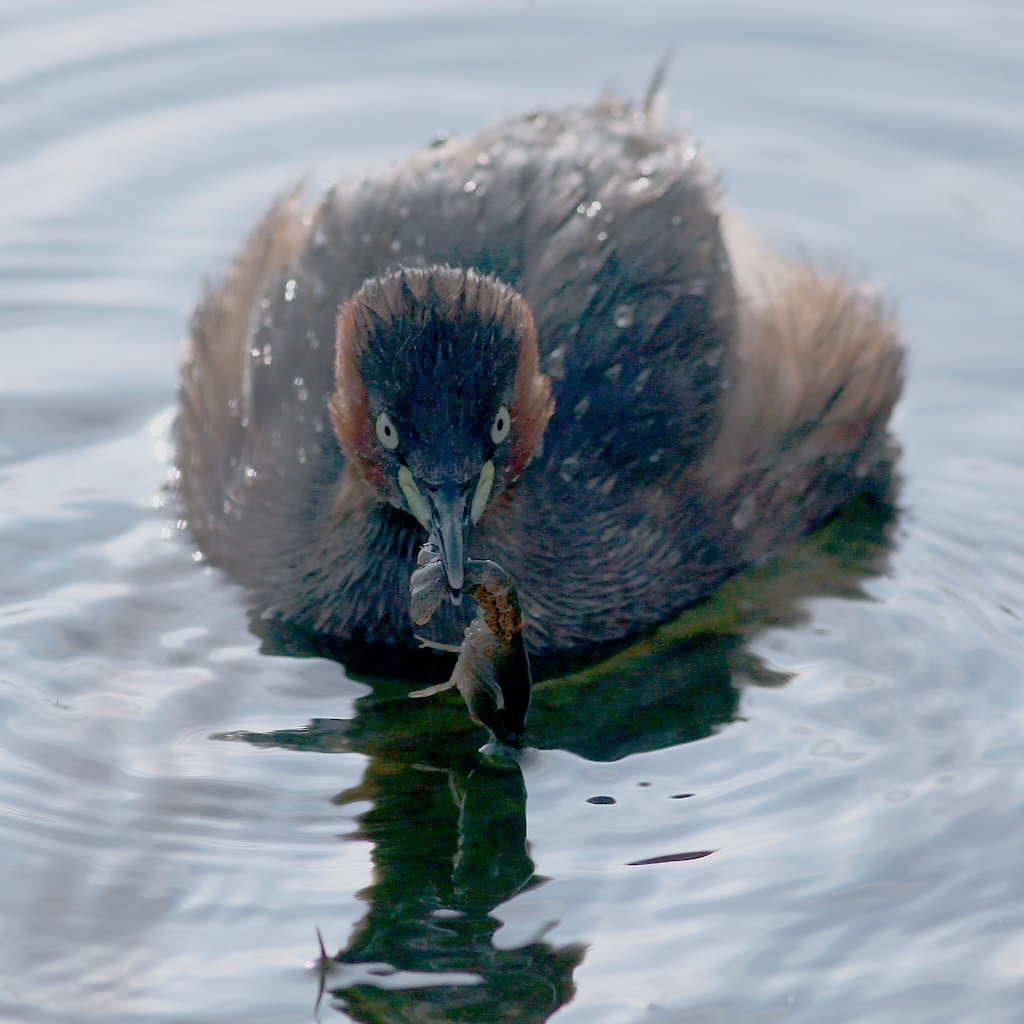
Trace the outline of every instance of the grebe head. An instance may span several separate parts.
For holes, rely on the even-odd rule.
[[[536,328],[528,304],[517,292],[494,277],[447,266],[401,269],[370,280],[339,310],[336,357],[336,389],[331,402],[332,421],[344,453],[359,474],[386,500],[416,517],[438,548],[454,601],[460,600],[470,532],[492,501],[518,478],[536,451],[553,408],[548,379],[539,372]]]

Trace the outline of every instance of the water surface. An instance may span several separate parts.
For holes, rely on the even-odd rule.
[[[1024,13],[1008,2],[724,2],[561,0],[432,3],[221,0],[9,0],[0,7],[0,846],[0,1018],[22,1022],[288,1022],[321,1019],[693,1024],[1020,1021],[1024,999],[1024,882],[1018,864],[1024,813],[1024,469],[1020,279],[1024,278]],[[729,202],[777,244],[847,265],[885,287],[899,307],[909,352],[909,385],[893,426],[903,450],[899,510],[856,506],[796,553],[733,582],[719,598],[610,663],[539,685],[523,773],[485,770],[459,699],[409,702],[406,684],[354,674],[252,618],[245,593],[198,558],[166,485],[179,341],[203,275],[219,273],[265,203],[296,178],[357,174],[412,151],[443,129],[462,134],[530,105],[587,101],[610,82],[639,95],[666,45],[675,45],[668,122],[684,119],[714,155]],[[346,962],[320,970],[317,933]]]

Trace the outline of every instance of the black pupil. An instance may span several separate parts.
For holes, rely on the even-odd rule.
[[[496,426],[499,433],[504,430],[504,420],[501,418],[499,418]]]

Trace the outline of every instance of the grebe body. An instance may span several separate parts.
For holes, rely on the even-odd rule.
[[[351,647],[417,648],[422,632],[410,616],[410,577],[429,536],[451,600],[435,603],[428,636],[458,646],[476,605],[461,599],[469,560],[488,560],[508,571],[518,592],[526,649],[535,657],[574,655],[648,631],[718,587],[730,574],[770,556],[813,529],[858,493],[884,488],[888,470],[887,421],[901,386],[901,351],[891,318],[878,297],[833,274],[776,258],[727,232],[701,151],[688,138],[658,130],[645,114],[609,99],[593,107],[534,113],[504,121],[467,140],[441,139],[404,164],[357,183],[333,188],[311,207],[296,193],[273,205],[222,283],[208,290],[194,315],[177,424],[181,492],[191,528],[208,558],[257,593],[261,609]]]

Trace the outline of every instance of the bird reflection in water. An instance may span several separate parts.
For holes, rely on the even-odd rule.
[[[357,752],[370,758],[360,785],[333,798],[339,806],[368,800],[355,838],[372,842],[375,883],[361,894],[369,908],[344,949],[324,960],[322,978],[333,1007],[366,1024],[430,1020],[458,1022],[543,1021],[574,996],[573,972],[586,954],[581,945],[554,947],[539,934],[521,948],[501,949],[491,941],[500,923],[490,913],[513,896],[546,881],[535,874],[526,840],[526,790],[519,766],[487,764],[477,751],[486,732],[470,723],[458,695],[451,691],[429,701],[409,699],[410,681],[361,675],[349,672],[373,685],[372,693],[359,700],[352,720],[315,720],[304,728],[222,736],[256,745],[323,752]],[[808,541],[781,558],[736,577],[721,592],[648,638],[590,667],[555,676],[558,666],[539,664],[526,744],[534,748],[567,750],[592,761],[605,762],[706,737],[736,717],[743,684],[779,685],[787,679],[758,661],[747,642],[761,627],[793,625],[802,619],[804,602],[813,597],[863,598],[862,582],[884,570],[894,518],[890,503],[865,498],[849,507]],[[311,637],[253,618],[267,653],[314,657],[329,653]]]

